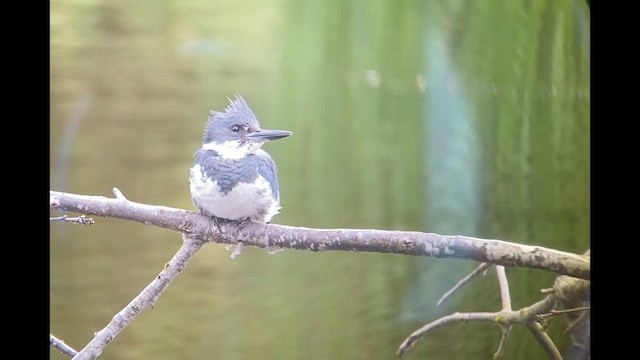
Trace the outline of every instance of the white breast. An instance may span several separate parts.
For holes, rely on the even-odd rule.
[[[261,176],[259,176],[254,183],[240,183],[225,195],[219,189],[216,182],[204,178],[200,165],[195,165],[190,172],[190,189],[193,202],[204,214],[231,220],[239,220],[249,218],[252,222],[266,223],[270,222],[272,217],[278,213],[280,209],[279,202],[272,196],[270,184]]]

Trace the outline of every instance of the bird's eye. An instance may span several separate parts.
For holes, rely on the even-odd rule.
[[[232,126],[231,130],[234,132],[238,132],[240,130],[240,126],[236,125]]]

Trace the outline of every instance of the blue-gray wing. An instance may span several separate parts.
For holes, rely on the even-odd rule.
[[[220,191],[226,195],[238,182],[249,183],[254,182],[258,175],[255,164],[251,161],[243,161],[224,159],[218,155],[214,151],[202,149],[195,153],[196,163],[200,165],[204,176],[211,180],[216,182]]]
[[[269,154],[263,151],[255,153],[258,163],[258,174],[265,178],[270,185],[272,192],[273,197],[279,202],[279,188],[277,178],[277,171],[276,166]]]

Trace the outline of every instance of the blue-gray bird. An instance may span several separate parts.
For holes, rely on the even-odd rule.
[[[246,102],[239,94],[223,112],[211,111],[205,127],[202,148],[194,154],[195,161],[190,170],[190,190],[193,204],[205,215],[231,220],[251,221],[257,223],[268,223],[280,211],[279,194],[276,166],[270,155],[260,148],[265,142],[290,136],[293,132],[281,130],[266,130],[261,128],[259,122]]]

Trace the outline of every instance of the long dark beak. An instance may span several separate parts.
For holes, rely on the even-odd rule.
[[[259,131],[250,133],[246,135],[247,139],[255,141],[264,142],[281,139],[292,135],[292,131],[280,130],[266,130],[264,129]]]

